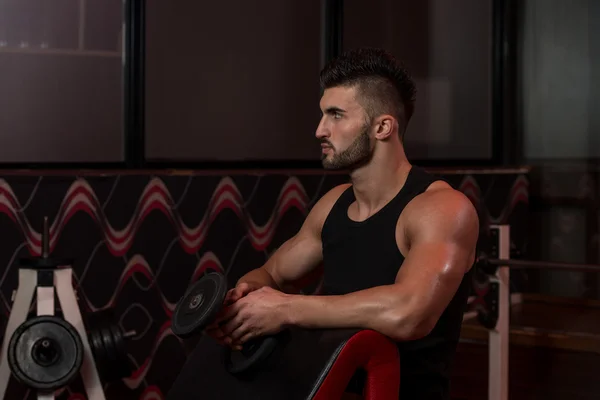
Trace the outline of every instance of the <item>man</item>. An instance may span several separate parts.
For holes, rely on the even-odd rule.
[[[415,86],[408,74],[390,55],[378,49],[360,49],[346,53],[326,66],[321,73],[321,82],[324,90],[320,104],[323,115],[315,133],[322,146],[322,164],[327,169],[348,169],[352,183],[338,186],[328,192],[314,205],[298,233],[282,245],[264,265],[240,278],[235,288],[228,292],[225,311],[207,332],[218,340],[237,349],[245,342],[257,336],[273,334],[288,326],[307,328],[361,328],[375,330],[398,342],[402,367],[400,399],[449,399],[449,370],[458,339],[469,290],[468,272],[474,262],[479,230],[477,212],[468,198],[448,185],[409,163],[403,149],[403,138],[414,109]],[[324,294],[316,296],[300,295],[286,290],[322,264],[324,268]]]

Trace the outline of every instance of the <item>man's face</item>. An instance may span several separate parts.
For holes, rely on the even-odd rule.
[[[365,164],[371,159],[373,148],[370,137],[370,124],[364,109],[356,99],[356,89],[352,87],[336,87],[325,90],[320,103],[320,107],[323,115],[316,132],[316,137],[321,141],[322,153],[322,163],[325,169],[353,169]]]

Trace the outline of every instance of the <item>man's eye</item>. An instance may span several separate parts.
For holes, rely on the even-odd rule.
[[[334,118],[336,119],[340,119],[342,117],[341,113],[337,112],[334,113]]]

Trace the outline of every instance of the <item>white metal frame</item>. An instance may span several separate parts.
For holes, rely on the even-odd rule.
[[[488,400],[508,400],[509,378],[509,348],[510,314],[511,299],[510,296],[510,275],[508,266],[499,266],[494,275],[490,277],[490,283],[496,283],[498,286],[498,319],[494,329],[489,330],[488,352],[489,356],[488,391]],[[498,231],[498,259],[508,260],[510,256],[510,225],[492,225],[490,228]]]

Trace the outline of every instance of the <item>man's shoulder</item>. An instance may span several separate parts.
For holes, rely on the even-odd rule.
[[[436,181],[429,186],[427,190],[417,196],[409,202],[403,213],[404,223],[413,230],[433,229],[433,230],[449,228],[464,229],[478,229],[478,216],[475,206],[469,198],[462,192],[454,188],[444,181]]]
[[[325,193],[315,204],[311,209],[306,222],[311,225],[315,230],[316,232],[320,232],[326,220],[334,205],[346,190],[352,186],[350,183],[346,183],[335,186]]]
[[[473,208],[473,204],[469,198],[462,192],[454,188],[449,184],[443,180],[439,180],[434,182],[422,193],[416,196],[409,204],[415,212],[432,211],[431,209],[443,211],[449,211],[467,208]]]
[[[329,190],[318,200],[313,208],[328,209],[330,210],[346,190],[352,186],[351,183],[344,183],[346,184],[341,184],[334,187]]]

